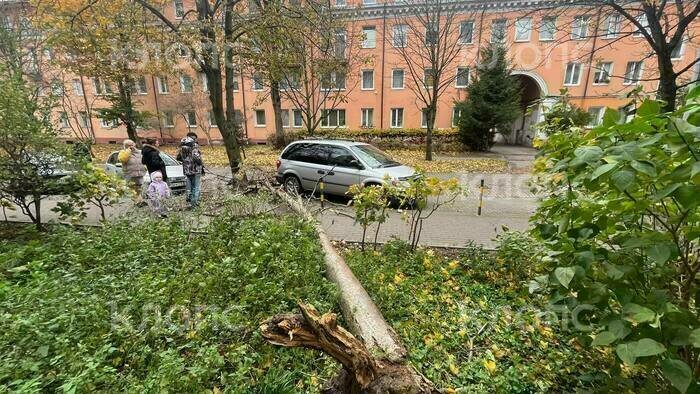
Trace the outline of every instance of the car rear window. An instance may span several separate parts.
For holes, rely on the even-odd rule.
[[[330,146],[322,144],[312,143],[299,143],[290,147],[283,153],[282,157],[283,159],[297,161],[315,164],[327,165],[328,163],[330,151]]]

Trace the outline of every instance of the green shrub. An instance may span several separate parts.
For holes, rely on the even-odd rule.
[[[264,343],[258,331],[258,323],[273,314],[295,310],[297,299],[312,303],[322,311],[337,309],[333,287],[323,278],[324,262],[313,229],[295,218],[276,218],[265,216],[238,221],[223,214],[206,228],[207,234],[192,236],[184,224],[176,221],[119,222],[107,225],[104,229],[78,231],[61,227],[37,240],[0,242],[0,391],[130,391],[203,392],[217,387],[234,391],[271,392],[264,387],[293,387],[299,390],[318,391],[317,379],[329,376],[337,366],[327,358],[310,350],[278,348]]]
[[[548,136],[555,133],[560,132],[566,133],[571,131],[572,127],[576,127],[581,128],[586,126],[590,123],[592,116],[587,112],[583,110],[571,102],[567,89],[562,89],[560,93],[561,97],[555,104],[544,113],[544,120],[536,126],[537,130]]]

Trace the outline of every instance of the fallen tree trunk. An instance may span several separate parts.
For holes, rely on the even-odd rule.
[[[429,381],[404,362],[375,358],[361,342],[345,329],[337,325],[336,314],[328,313],[321,316],[313,306],[299,303],[301,314],[285,314],[272,317],[263,323],[260,327],[263,337],[271,343],[287,347],[304,347],[320,350],[330,355],[343,365],[343,370],[323,388],[325,393],[429,393],[436,392]]]
[[[341,255],[336,251],[322,226],[304,207],[302,201],[298,198],[294,199],[289,195],[267,184],[266,187],[282,199],[297,213],[310,222],[315,224],[315,228],[325,255],[326,275],[328,279],[337,285],[340,293],[340,306],[351,331],[357,336],[371,352],[383,354],[387,359],[397,362],[404,360],[406,355],[406,351],[395,332],[386,322],[380,312],[363,287],[352,272]]]

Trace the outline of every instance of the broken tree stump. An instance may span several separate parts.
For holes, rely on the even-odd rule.
[[[325,393],[347,394],[352,393],[431,393],[436,392],[431,382],[406,363],[383,358],[375,358],[363,343],[342,327],[338,326],[335,313],[327,313],[321,316],[313,306],[299,303],[301,314],[283,314],[269,318],[260,327],[263,337],[272,344],[287,347],[303,347],[321,350],[339,362],[343,367],[340,373],[323,388]]]

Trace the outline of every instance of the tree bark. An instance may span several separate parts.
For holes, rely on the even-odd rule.
[[[410,365],[385,359],[375,358],[363,344],[348,331],[337,325],[337,316],[331,312],[321,316],[313,306],[299,303],[301,314],[284,314],[275,316],[265,321],[260,327],[263,337],[272,344],[287,347],[303,347],[320,350],[329,355],[341,364],[343,368],[337,376],[329,381],[323,391],[327,393],[426,393],[437,392],[426,378],[414,370]]]
[[[279,81],[270,81],[270,92],[274,115],[275,121],[275,140],[273,145],[277,148],[283,148],[285,144],[285,137],[282,118],[281,99],[279,84]]]
[[[673,67],[673,64],[670,59],[670,54],[667,56],[661,56],[657,57],[658,61],[659,77],[659,81],[658,94],[659,98],[665,102],[663,109],[666,112],[671,112],[675,109],[678,89],[676,77]]]

